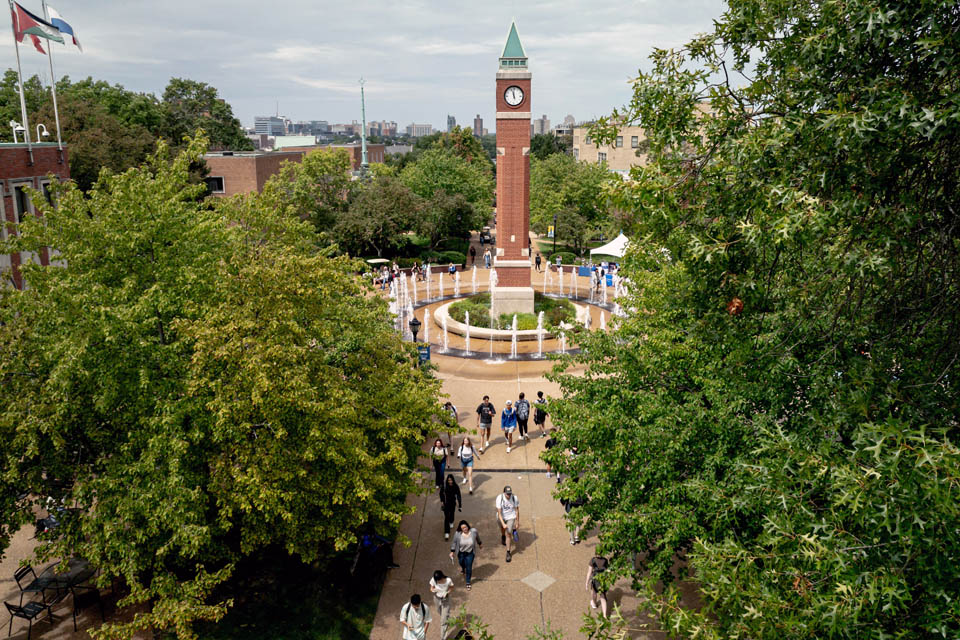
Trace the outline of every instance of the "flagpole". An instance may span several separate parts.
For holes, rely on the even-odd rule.
[[[8,0],[12,15],[11,25],[16,54],[20,100],[24,130],[24,138],[27,144],[30,161],[30,165],[34,164],[30,134],[30,130],[25,101],[21,67],[18,44],[16,36],[17,29],[13,22],[17,14],[12,0]]]
[[[53,103],[55,115],[59,158],[59,162],[63,164],[63,149],[62,144],[60,123],[58,109],[56,90],[56,78],[54,72],[52,60],[52,45],[49,41],[46,46],[51,77],[51,83]],[[50,19],[45,0],[42,0],[42,7],[44,14],[44,19],[49,23]]]

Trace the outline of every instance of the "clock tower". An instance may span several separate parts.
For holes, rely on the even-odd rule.
[[[496,79],[496,153],[497,199],[496,252],[494,264],[499,280],[492,296],[492,313],[496,316],[505,313],[534,313],[534,294],[531,284],[531,260],[529,244],[529,193],[530,171],[529,159],[531,120],[531,74],[527,65],[527,59],[513,22],[499,64]]]

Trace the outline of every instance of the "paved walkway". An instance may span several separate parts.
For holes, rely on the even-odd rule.
[[[440,569],[455,580],[455,590],[452,596],[453,611],[466,604],[468,611],[481,617],[497,640],[523,639],[548,621],[554,629],[561,629],[567,639],[580,638],[581,616],[589,610],[589,596],[585,588],[586,570],[596,544],[595,535],[584,536],[581,543],[572,547],[563,519],[565,509],[551,496],[557,482],[545,476],[545,466],[539,459],[545,440],[534,432],[529,443],[521,444],[508,454],[496,420],[490,448],[475,462],[475,494],[469,495],[463,485],[463,511],[456,515],[477,528],[485,545],[475,561],[472,590],[467,592],[457,566],[449,559],[449,543],[443,539],[443,518],[436,493],[408,498],[417,511],[403,520],[400,531],[412,541],[411,547],[395,546],[395,558],[400,568],[389,572],[381,597],[371,640],[395,640],[400,637],[399,611],[412,593],[420,593],[429,607],[432,603],[428,584],[434,570]],[[460,411],[461,423],[472,435],[476,421],[475,410],[485,393],[500,411],[506,399],[516,400],[520,390],[532,399],[540,389],[548,395],[559,395],[558,386],[545,380],[540,374],[515,372],[494,381],[485,376],[489,367],[480,362],[459,365],[456,374],[442,372],[447,368],[440,364],[444,390]],[[506,563],[504,548],[500,543],[494,501],[505,485],[510,484],[520,502],[520,543],[511,563]],[[641,632],[635,612],[640,604],[624,579],[608,593],[609,602],[620,606],[631,623],[633,638],[662,638],[662,632]],[[427,635],[429,640],[440,639],[439,621],[436,617]],[[453,462],[454,472],[459,481],[459,463]],[[432,484],[432,473],[426,480]]]

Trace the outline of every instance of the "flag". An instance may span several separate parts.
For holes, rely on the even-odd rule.
[[[71,36],[73,44],[75,44],[82,53],[82,47],[71,25],[65,21],[59,13],[53,8],[48,5],[46,8],[48,13],[50,24],[58,29],[63,34],[67,34]]]
[[[14,1],[12,9],[14,32],[17,42],[23,42],[24,36],[29,35],[36,49],[42,53],[45,53],[40,45],[39,38],[44,38],[61,43],[65,42],[58,29],[49,23],[31,13]]]

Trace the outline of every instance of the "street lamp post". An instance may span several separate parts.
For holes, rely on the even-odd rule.
[[[409,326],[413,336],[413,341],[417,343],[417,336],[420,329],[422,323],[414,316],[409,322]]]
[[[553,224],[554,228],[553,239],[553,253],[556,254],[556,247],[557,227],[557,223],[558,217],[556,212],[553,217]]]

